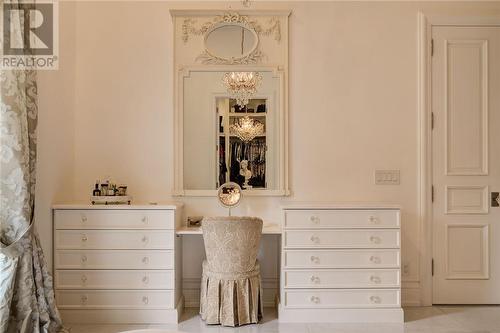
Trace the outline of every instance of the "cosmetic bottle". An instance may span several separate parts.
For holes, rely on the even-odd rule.
[[[96,181],[95,187],[93,191],[93,196],[99,196],[101,195],[101,191],[99,189],[99,181]]]
[[[108,194],[108,184],[103,183],[102,185],[101,183],[101,193],[103,196],[107,196]]]

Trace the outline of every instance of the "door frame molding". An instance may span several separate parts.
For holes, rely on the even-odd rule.
[[[419,226],[420,238],[419,242],[420,248],[419,264],[420,276],[420,306],[431,306],[433,293],[432,278],[433,234],[431,191],[432,181],[432,136],[431,127],[432,83],[431,43],[433,26],[500,26],[500,16],[486,16],[482,17],[472,16],[454,16],[428,15],[420,11],[417,16],[418,21],[417,25],[418,29],[417,44],[418,59],[417,70],[418,83],[417,87],[418,131],[418,173],[419,177],[418,198]]]

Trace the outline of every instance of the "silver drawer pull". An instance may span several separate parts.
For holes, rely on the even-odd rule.
[[[311,242],[315,243],[316,244],[320,243],[320,238],[317,236],[314,235],[310,237]]]
[[[142,301],[146,306],[149,302],[149,300],[147,296],[143,296],[142,299]]]
[[[143,243],[147,243],[149,239],[148,238],[147,236],[143,236],[141,240]]]
[[[147,223],[148,221],[147,217],[145,216],[141,218],[141,220],[143,223]]]
[[[381,303],[381,298],[378,296],[370,296],[370,301],[373,303],[377,304]]]
[[[310,261],[317,264],[318,262],[319,264],[320,258],[317,256],[311,256],[310,259]]]
[[[374,283],[379,284],[381,283],[381,278],[379,276],[375,276],[373,275],[371,276],[370,277],[370,281]]]
[[[317,216],[311,216],[310,219],[311,222],[315,224],[319,224],[320,220],[321,219]]]
[[[376,217],[374,216],[370,216],[369,218],[369,222],[375,224],[379,224],[380,220]]]
[[[320,302],[320,298],[316,296],[311,296],[310,299],[310,301],[316,304],[318,304]]]
[[[375,244],[380,244],[381,242],[381,238],[377,236],[371,236],[370,239],[371,242]]]
[[[85,284],[87,281],[87,277],[84,275],[82,275],[81,278],[82,283]]]
[[[86,215],[82,214],[81,218],[81,222],[83,223],[87,222],[87,218]]]
[[[320,282],[320,278],[317,276],[312,275],[310,279],[312,283],[319,284]]]
[[[149,263],[149,258],[147,257],[143,257],[142,259],[142,263],[147,264]]]
[[[82,243],[83,242],[85,242],[89,239],[88,238],[86,234],[83,234],[81,238]]]
[[[81,298],[81,302],[82,304],[86,304],[88,300],[88,296],[86,295],[82,295]]]
[[[146,284],[150,283],[149,282],[149,277],[148,276],[144,276],[142,279],[142,282]]]
[[[376,264],[380,264],[381,262],[381,261],[380,257],[376,256],[371,256],[369,260],[371,260],[369,261]]]
[[[86,255],[82,255],[81,260],[82,264],[83,263],[87,262],[87,256]]]

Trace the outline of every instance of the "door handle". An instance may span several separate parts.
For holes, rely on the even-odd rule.
[[[491,207],[499,207],[500,205],[500,199],[499,192],[491,192]]]

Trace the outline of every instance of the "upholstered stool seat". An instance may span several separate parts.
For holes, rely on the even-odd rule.
[[[237,217],[222,217],[218,218],[205,218],[202,222],[202,227],[207,258],[203,263],[203,272],[201,285],[200,310],[201,317],[208,324],[221,324],[225,326],[236,326],[258,322],[263,317],[262,288],[261,284],[260,267],[257,257],[262,229],[262,220],[257,218]]]

